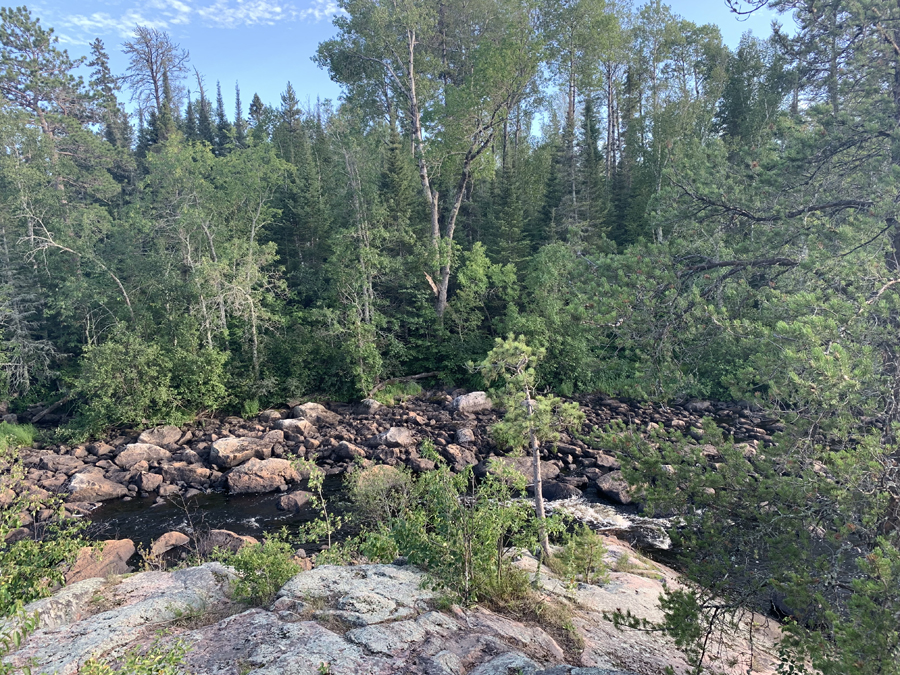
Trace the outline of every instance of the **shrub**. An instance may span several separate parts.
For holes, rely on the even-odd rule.
[[[286,582],[300,571],[300,566],[295,562],[293,549],[286,539],[286,529],[281,532],[267,536],[264,542],[243,547],[237,552],[215,550],[213,557],[234,568],[238,576],[233,589],[235,599],[256,606],[266,605],[272,600],[277,592]]]
[[[410,508],[413,490],[413,482],[410,472],[404,468],[384,465],[378,465],[366,470],[353,472],[349,477],[347,483],[349,493],[356,517],[362,524],[372,525],[389,522],[404,513]]]
[[[585,525],[580,525],[568,539],[559,553],[552,557],[549,561],[551,568],[564,579],[573,584],[578,581],[588,584],[593,584],[606,581],[608,569],[604,559],[606,549],[602,538]]]
[[[134,648],[126,652],[120,665],[114,668],[110,661],[91,658],[80,668],[79,675],[184,675],[183,665],[184,657],[188,649],[188,644],[180,640],[164,645],[158,639],[148,650],[142,653],[140,649]]]

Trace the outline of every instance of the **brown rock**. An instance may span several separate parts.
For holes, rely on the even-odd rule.
[[[345,441],[342,441],[338,446],[335,452],[336,457],[342,460],[353,460],[357,458],[366,458],[366,452],[361,448]]]
[[[339,415],[330,411],[320,404],[309,402],[294,407],[291,412],[291,417],[299,419],[306,419],[315,426],[319,426],[323,424],[334,426],[340,423],[341,419]]]
[[[128,494],[127,488],[120,484],[106,479],[101,475],[94,473],[78,473],[73,476],[69,482],[68,488],[70,495],[66,501],[85,502],[92,502],[108,500],[124,496]]]
[[[533,467],[531,457],[493,457],[478,464],[474,469],[476,477],[483,477],[490,473],[496,472],[494,467],[506,467],[516,471],[524,476],[530,485],[533,480]],[[541,460],[541,477],[542,481],[548,481],[552,480],[558,476],[560,472],[559,467],[555,464]]]
[[[407,463],[410,468],[415,472],[420,473],[432,470],[435,468],[435,462],[431,460],[419,457],[411,457]]]
[[[153,542],[150,549],[150,555],[154,557],[159,557],[166,553],[172,549],[189,543],[190,539],[187,535],[176,531],[172,531],[163,535]]]
[[[179,487],[169,484],[162,484],[158,489],[158,493],[160,497],[166,497],[173,496],[180,493]]]
[[[180,462],[169,465],[162,466],[162,476],[165,481],[171,483],[180,482],[189,485],[203,485],[204,482],[209,480],[211,474],[210,470],[202,466]]]
[[[210,462],[220,468],[225,469],[237,466],[252,458],[261,459],[268,459],[271,455],[271,450],[274,443],[266,438],[261,439],[242,437],[226,437],[215,441],[210,452]]]
[[[296,513],[300,511],[310,500],[313,496],[312,493],[304,491],[295,491],[280,497],[277,502],[277,509]]]
[[[317,429],[311,422],[306,419],[282,419],[274,422],[277,429],[289,432],[304,436],[312,435],[317,433]]]
[[[242,536],[228,530],[219,529],[209,531],[209,533],[199,541],[199,547],[201,555],[208,555],[216,548],[236,552],[245,546],[259,544],[258,540],[250,536]]]
[[[390,427],[387,431],[380,433],[366,441],[366,446],[375,447],[382,445],[389,447],[405,447],[413,445],[416,443],[415,437],[409,429],[402,427]]]
[[[128,471],[136,464],[142,461],[150,462],[170,459],[172,455],[168,451],[154,444],[140,443],[127,445],[125,450],[116,457],[115,462],[118,466]]]
[[[275,458],[263,460],[252,458],[242,465],[233,469],[226,476],[229,492],[234,494],[257,493],[263,493],[286,489],[287,483],[300,481],[300,477],[289,461]]]
[[[127,564],[128,559],[135,553],[135,546],[132,540],[128,539],[121,540],[108,540],[95,547],[85,547],[81,549],[74,564],[65,577],[66,583],[70,584],[90,578],[105,578],[114,574],[125,574],[132,570]]]
[[[454,472],[462,472],[467,466],[476,465],[478,461],[476,456],[472,451],[455,444],[450,444],[441,448],[440,453],[447,461]]]
[[[161,484],[163,480],[162,476],[158,474],[144,472],[138,476],[135,482],[139,489],[145,492],[151,492],[156,490]]]
[[[51,455],[44,455],[40,461],[39,467],[44,470],[65,473],[68,477],[84,467],[83,462],[76,457],[65,455]]]
[[[160,446],[175,444],[182,438],[182,432],[180,428],[172,425],[166,425],[145,430],[138,436],[138,444],[148,444]]]

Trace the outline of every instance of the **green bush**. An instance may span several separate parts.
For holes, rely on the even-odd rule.
[[[361,477],[357,479],[360,485],[378,485],[387,503],[392,493],[401,495],[401,500],[390,504],[386,510],[389,515],[378,528],[369,530],[357,540],[360,552],[369,559],[387,560],[398,553],[428,572],[435,585],[446,591],[452,599],[468,604],[481,601],[501,602],[528,594],[527,576],[511,564],[509,551],[533,546],[537,540],[532,511],[527,501],[512,499],[524,486],[512,486],[505,480],[489,477],[476,486],[471,468],[455,476],[445,464],[440,463],[437,468],[404,485],[402,492],[384,488],[390,483],[379,477],[371,482]],[[351,490],[356,510],[368,513],[373,489]]]
[[[548,561],[552,569],[571,584],[578,582],[589,584],[602,583],[607,579],[608,568],[604,560],[606,549],[602,538],[585,525],[580,525],[568,539],[560,551]]]
[[[166,422],[179,422],[199,412],[217,409],[226,399],[224,366],[226,358],[224,353],[190,344],[165,349],[160,345],[123,329],[117,332],[106,342],[86,349],[82,361],[81,370],[74,383],[74,391],[84,402],[77,425],[91,433],[98,433],[111,426],[148,425]]]
[[[398,403],[421,394],[423,391],[422,387],[416,382],[407,382],[389,385],[378,391],[373,394],[372,398],[387,406],[392,406]]]
[[[286,541],[287,534],[285,530],[268,536],[262,543],[245,546],[236,552],[216,550],[213,557],[234,568],[238,576],[233,588],[234,598],[251,605],[262,606],[270,602],[281,587],[302,569],[295,561],[293,547]]]

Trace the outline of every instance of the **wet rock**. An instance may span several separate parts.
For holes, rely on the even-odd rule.
[[[390,427],[387,431],[380,433],[366,441],[366,446],[375,447],[383,445],[389,447],[406,447],[415,445],[416,441],[414,435],[409,429],[402,427]]]
[[[260,439],[244,437],[225,437],[215,441],[210,452],[210,463],[222,469],[228,469],[239,465],[253,458],[264,460],[270,458],[273,442],[269,442],[266,438]]]
[[[172,531],[164,534],[154,541],[150,549],[150,556],[159,557],[177,547],[186,545],[190,542],[190,538],[186,535],[180,532]]]
[[[137,442],[140,444],[148,444],[160,446],[175,444],[182,438],[182,433],[181,428],[171,425],[157,427],[143,431],[139,436]]]
[[[95,502],[113,499],[127,495],[128,491],[125,486],[107,479],[95,473],[77,473],[70,479],[68,486],[69,496],[66,501],[87,502]]]
[[[122,540],[107,540],[93,547],[83,547],[80,551],[75,562],[65,576],[67,584],[73,583],[91,578],[105,578],[114,574],[126,574],[132,570],[127,564],[128,559],[135,553],[135,546],[132,540],[128,539]]]
[[[622,504],[630,504],[632,501],[632,497],[628,483],[624,478],[621,471],[613,471],[601,477],[596,483],[598,492],[603,496],[615,502]]]
[[[158,461],[163,461],[171,459],[171,453],[168,451],[154,444],[140,443],[128,444],[125,449],[116,457],[115,462],[121,469],[129,470],[137,463],[143,461],[149,462]]]
[[[373,415],[384,407],[381,403],[374,399],[369,398],[361,401],[353,407],[353,413],[358,416],[367,415]]]
[[[314,497],[312,493],[304,491],[295,491],[280,497],[277,502],[277,508],[280,510],[296,513],[301,511],[309,502]]]
[[[457,412],[462,413],[474,413],[492,409],[493,405],[491,400],[484,391],[479,391],[457,396],[452,403],[452,409]]]
[[[339,415],[329,410],[320,404],[310,402],[295,406],[291,411],[291,416],[294,418],[307,420],[315,426],[326,425],[336,426],[340,423],[341,419]]]
[[[553,501],[576,498],[582,497],[582,491],[575,487],[562,482],[552,481],[546,481],[542,480],[542,492],[544,500]]]
[[[252,458],[242,465],[233,469],[226,477],[229,491],[234,494],[263,493],[286,489],[289,482],[296,482],[300,480],[300,476],[289,461],[277,458],[262,460]]]

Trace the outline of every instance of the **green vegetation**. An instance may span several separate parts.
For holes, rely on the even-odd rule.
[[[114,667],[105,659],[90,659],[82,665],[79,671],[79,675],[184,675],[183,662],[189,646],[180,640],[170,640],[163,643],[160,638],[148,649],[135,648],[128,650],[122,659],[120,664]]]
[[[216,550],[213,554],[214,558],[234,568],[238,576],[234,586],[233,597],[237,600],[256,606],[264,606],[271,602],[278,590],[292,577],[300,571],[300,567],[294,559],[293,549],[287,539],[287,532],[267,534],[264,542],[241,547],[237,552]]]
[[[141,27],[125,48],[132,67],[123,93],[99,39],[88,64],[69,58],[53,33],[24,8],[0,10],[0,134],[8,151],[0,155],[0,379],[4,399],[16,414],[38,400],[66,400],[78,420],[71,434],[83,437],[119,426],[182,419],[202,411],[250,412],[299,396],[354,400],[393,379],[433,373],[452,387],[482,384],[466,364],[482,362],[500,335],[523,336],[525,365],[505,370],[522,401],[592,392],[673,403],[692,398],[726,399],[783,419],[785,431],[752,452],[704,430],[723,458],[711,465],[691,441],[667,436],[640,441],[632,430],[613,430],[624,470],[645,505],[685,519],[676,537],[695,588],[671,600],[672,629],[721,621],[717,597],[735,607],[779,589],[803,620],[790,629],[793,647],[821,672],[898,673],[900,522],[897,428],[900,423],[900,254],[897,5],[875,0],[728,0],[735,10],[768,8],[791,18],[796,28],[726,46],[716,26],[689,23],[663,4],[510,0],[399,2],[341,0],[335,37],[320,44],[315,60],[344,88],[340,104],[303,109],[292,86],[269,105],[255,96],[248,117],[216,115],[206,95],[180,100],[187,55],[163,32]],[[475,501],[444,498],[444,515],[424,503],[393,515],[390,541],[446,574],[452,593],[468,599],[489,593],[487,569],[504,561],[465,547],[499,542],[501,522],[520,537],[513,512],[482,513],[481,486],[460,485],[440,471],[411,489],[413,503],[432,480]],[[63,530],[0,546],[0,612],[47,591],[74,547]],[[511,404],[496,437],[513,447],[527,443],[564,408]],[[39,506],[19,495],[0,522],[3,538]],[[139,99],[146,117],[136,130],[119,99]],[[518,364],[511,343],[487,362]],[[4,482],[22,474],[13,459],[5,459]],[[384,389],[384,399],[400,400],[410,389]],[[439,542],[459,551],[440,563]],[[460,524],[485,527],[484,542]]]

